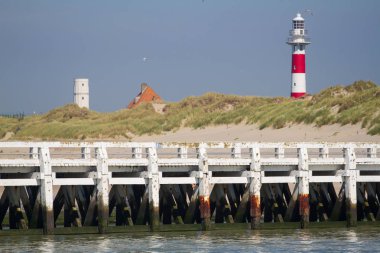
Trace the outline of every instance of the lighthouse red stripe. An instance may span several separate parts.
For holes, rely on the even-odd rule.
[[[293,54],[292,57],[292,73],[305,73],[305,54]]]
[[[292,92],[291,95],[291,97],[296,98],[302,97],[303,96],[307,94],[304,92]]]

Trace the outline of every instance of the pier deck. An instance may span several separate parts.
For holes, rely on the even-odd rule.
[[[233,223],[250,224],[251,229],[258,229],[265,223],[279,223],[294,222],[304,229],[312,222],[346,221],[347,226],[356,226],[357,221],[375,221],[380,219],[380,144],[375,143],[207,143],[69,142],[0,142],[0,225],[2,229],[22,229],[43,228],[44,234],[52,234],[61,227],[81,227],[96,228],[99,233],[110,231],[109,227],[144,225],[152,231],[163,229],[162,225],[177,224],[179,228],[185,224],[199,224],[200,229],[209,230],[214,224]]]

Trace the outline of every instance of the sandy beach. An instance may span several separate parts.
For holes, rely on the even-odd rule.
[[[361,124],[353,125],[349,125],[341,126],[337,124],[320,127],[302,124],[278,129],[266,128],[261,131],[257,125],[250,125],[241,124],[237,125],[224,125],[204,128],[200,129],[182,128],[174,132],[168,132],[161,135],[146,135],[133,137],[131,141],[176,142],[196,142],[219,141],[246,141],[269,142],[380,142],[380,135],[372,136],[367,134],[367,129],[361,128]]]

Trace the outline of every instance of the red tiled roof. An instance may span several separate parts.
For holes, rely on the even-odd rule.
[[[135,107],[141,103],[143,102],[147,102],[160,101],[162,100],[160,96],[150,87],[145,83],[144,83],[142,84],[141,85],[141,91],[129,104],[127,108],[130,109]]]

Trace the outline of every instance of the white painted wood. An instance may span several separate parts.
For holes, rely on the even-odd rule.
[[[96,185],[96,179],[90,178],[54,178],[53,181],[53,185]]]
[[[160,176],[158,169],[158,163],[157,152],[156,148],[147,148],[148,160],[148,168],[149,180],[148,184],[149,194],[149,201],[150,205],[151,205],[158,210],[159,206],[159,194],[160,184],[159,180]]]
[[[32,178],[30,179],[0,179],[0,186],[36,186],[40,185],[40,181],[38,179]]]
[[[324,159],[328,158],[329,152],[329,151],[328,147],[324,146],[325,147],[319,148],[319,157]]]
[[[122,177],[118,178],[110,178],[109,180],[109,184],[112,185],[144,185],[148,184],[148,179],[146,178],[135,178],[133,177],[129,178]]]
[[[279,159],[283,159],[285,156],[285,150],[281,145],[280,147],[276,147],[275,150],[275,158]]]
[[[39,160],[31,159],[0,159],[0,167],[39,167],[40,165],[40,164]]]
[[[168,184],[196,184],[198,183],[198,179],[194,177],[165,177],[160,179],[160,183],[161,185]]]
[[[87,159],[91,158],[91,149],[88,147],[82,147],[81,150],[81,156],[83,159]]]
[[[96,189],[97,198],[98,214],[98,228],[100,233],[104,233],[105,227],[108,226],[108,212],[109,194],[108,196],[109,188],[109,181],[108,160],[108,156],[106,148],[102,146],[95,149],[95,153],[97,161],[96,172],[97,170]]]
[[[232,158],[241,158],[241,143],[235,143],[232,149],[231,150],[231,154]]]
[[[211,192],[210,189],[210,182],[212,178],[212,174],[209,170],[208,158],[207,155],[206,146],[207,145],[203,144],[197,148],[198,160],[198,168],[202,175],[200,179],[199,180],[199,196],[204,196],[208,198]]]
[[[159,158],[158,161],[158,165],[161,166],[183,166],[187,165],[194,166],[198,166],[198,159],[196,158],[185,158],[181,159],[177,158],[169,159],[171,158]]]
[[[30,147],[29,150],[29,158],[32,159],[38,159],[38,147]]]
[[[261,176],[261,182],[262,184],[267,183],[296,183],[296,177],[281,176],[271,177],[265,177]]]
[[[181,147],[177,148],[178,155],[177,156],[178,158],[183,159],[187,159],[188,157],[188,148],[186,147]]]
[[[135,159],[108,159],[108,166],[114,166],[112,167],[119,166],[148,166],[148,159],[146,158],[137,158]]]
[[[132,158],[139,159],[143,158],[142,157],[142,148],[140,147],[133,147],[132,150]]]
[[[280,166],[287,165],[294,165],[294,166],[298,165],[298,159],[296,158],[285,158],[281,159],[273,158],[266,158],[262,157],[261,160],[261,164],[264,165],[282,165]]]
[[[247,184],[249,182],[247,178],[245,177],[212,177],[209,182],[211,184]]]
[[[54,167],[69,167],[94,166],[94,167],[97,166],[97,159],[87,158],[89,159],[71,159],[58,158],[54,159],[51,159],[51,165]]]
[[[251,162],[251,159],[233,158],[208,158],[208,165],[213,166],[237,166],[242,165],[249,166]]]
[[[44,147],[38,149],[39,154],[40,170],[40,186],[41,184],[40,191],[40,197],[42,208],[43,219],[44,233],[51,233],[54,228],[53,226],[54,222],[53,211],[53,191],[52,172],[51,161],[49,149],[50,148]]]
[[[377,153],[376,147],[372,146],[368,148],[367,149],[367,157],[370,158],[376,158],[376,151]]]
[[[358,171],[356,171],[356,157],[354,152],[354,148],[351,146],[344,148],[345,160],[345,175],[344,173],[345,189],[346,197],[349,198],[352,204],[357,204],[357,194],[356,194]]]
[[[309,179],[310,175],[309,166],[308,156],[307,149],[304,147],[300,148],[298,148],[298,161],[299,159],[298,168],[299,174],[297,175],[298,179],[299,194],[309,194]]]
[[[342,176],[340,175],[336,175],[338,176],[313,176],[309,178],[309,183],[322,183],[339,182],[343,182]]]
[[[372,175],[370,176],[358,176],[356,181],[359,182],[380,182],[380,176],[378,175]]]

